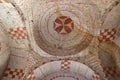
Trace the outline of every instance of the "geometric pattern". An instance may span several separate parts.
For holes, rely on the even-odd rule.
[[[104,67],[103,69],[106,76],[107,77],[111,76],[114,77],[119,77],[120,75],[117,71],[116,68],[112,67]]]
[[[30,68],[31,70],[31,65],[32,67],[35,63],[35,62],[32,56],[30,55],[28,55],[27,62],[27,63],[24,70],[25,73],[29,71]],[[28,76],[23,80],[36,80],[35,77],[34,72],[29,72]]]
[[[15,79],[21,79],[24,74],[23,70],[21,69],[15,69],[7,68],[5,72],[3,73],[3,77],[7,77]]]
[[[50,79],[50,80],[56,80],[56,78],[59,78],[59,77],[66,77],[66,76],[61,74],[61,75],[58,75]],[[75,76],[72,76],[72,75],[70,76],[69,77],[74,78],[73,80],[79,80],[78,78],[75,78]],[[68,77],[68,76],[67,77]]]
[[[61,6],[59,10],[57,10],[61,12],[61,13],[58,17],[56,14],[56,10],[55,12],[56,5],[51,5],[51,4],[46,7],[45,5],[49,4],[49,0],[45,0],[48,1],[47,3],[43,3],[41,0],[40,2],[43,4],[39,5],[45,8],[43,9],[39,7],[42,10],[38,13],[40,18],[39,21],[40,24],[36,24],[36,26],[32,29],[33,31],[33,35],[35,40],[34,40],[38,45],[39,47],[36,48],[43,48],[44,51],[45,49],[47,53],[62,56],[75,54],[88,46],[90,44],[86,44],[89,43],[92,39],[94,37],[85,32],[88,30],[89,31],[93,30],[91,29],[93,28],[89,29],[90,27],[85,28],[85,27],[81,26],[84,24],[89,22],[86,22],[90,20],[91,19],[84,16],[84,17],[80,14],[80,10],[81,8],[69,5],[70,2],[71,4],[71,0],[64,0],[69,3],[67,5],[63,5],[65,4],[58,1],[59,4],[57,5]],[[80,17],[77,16],[81,16],[82,22],[81,20],[80,22]],[[93,24],[89,24],[89,26],[93,26]],[[73,10],[76,10],[76,12],[75,14]],[[87,13],[85,14],[89,15],[91,14]],[[79,0],[75,0],[78,2],[79,2]],[[77,5],[75,6],[79,6],[81,5]],[[70,9],[69,11],[69,7],[71,7]],[[84,20],[86,20],[86,21],[82,21]],[[74,26],[76,25],[77,27]],[[66,36],[68,35],[69,37]],[[65,10],[64,8],[65,6]],[[36,9],[38,9],[37,7]],[[49,9],[50,7],[50,11]],[[44,19],[43,17],[44,15]],[[86,19],[84,18],[86,17]],[[42,44],[44,45],[41,45]],[[54,45],[56,46],[53,46]],[[48,48],[45,48],[46,47]]]
[[[102,80],[98,74],[96,73],[94,73],[91,80]]]
[[[54,26],[55,30],[56,31],[61,34],[66,34],[70,33],[73,29],[74,28],[74,24],[71,18],[70,18],[66,16],[62,16],[58,18],[55,20]]]
[[[69,60],[63,60],[61,63],[61,69],[64,70],[70,69],[70,64],[71,64]]]
[[[23,80],[36,80],[34,73],[35,72],[31,72],[26,79]]]
[[[100,42],[107,41],[111,41],[115,39],[116,31],[116,29],[114,28],[112,29],[108,29],[100,30],[100,36],[99,40]]]
[[[33,59],[32,55],[28,55],[27,63],[25,68],[25,72],[27,72],[31,67],[32,66],[35,64],[35,60]]]
[[[26,27],[19,27],[15,28],[10,28],[8,31],[9,36],[13,39],[15,39],[20,40],[28,38],[27,37]]]

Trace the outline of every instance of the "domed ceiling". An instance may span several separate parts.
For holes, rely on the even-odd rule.
[[[5,0],[0,0],[0,59],[0,72],[0,79],[3,80],[120,80],[120,22],[120,1],[118,0],[60,0]]]
[[[78,54],[81,51],[87,48],[91,42],[94,34],[95,34],[95,30],[92,30],[98,27],[100,25],[96,25],[98,21],[97,19],[99,15],[98,12],[97,6],[93,5],[90,5],[87,1],[86,3],[82,3],[82,2],[78,4],[79,1],[72,1],[74,2],[68,1],[60,1],[59,2],[57,1],[53,2],[49,1],[47,3],[44,1],[39,4],[40,7],[39,8],[33,5],[33,17],[38,16],[37,19],[33,20],[33,32],[36,43],[40,48],[46,52],[51,55],[62,56]],[[40,11],[37,14],[39,13],[39,15],[36,15],[36,13],[34,13],[34,8],[35,8]],[[94,14],[91,12],[95,11]],[[44,7],[44,9],[42,9],[40,8]],[[93,16],[94,15],[96,16]]]

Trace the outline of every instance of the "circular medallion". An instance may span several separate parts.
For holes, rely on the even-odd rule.
[[[34,24],[33,31],[35,40],[38,46],[47,53],[51,55],[58,56],[63,56],[74,55],[78,53],[88,47],[93,38],[92,33],[94,33],[93,26],[95,26],[92,21],[90,17],[91,14],[86,12],[84,9],[83,11],[81,10],[83,6],[84,5],[80,6],[80,4],[74,3],[73,4],[68,1],[64,3],[58,2],[59,3],[54,2],[50,2],[48,1],[47,3],[41,4],[41,8],[44,7],[44,9],[40,9],[40,13]],[[90,6],[84,6],[87,8],[92,5],[88,5]]]
[[[54,27],[55,31],[59,33],[64,35],[70,33],[71,33],[74,28],[74,23],[72,19],[66,16],[61,16],[57,18],[56,19],[54,23]]]

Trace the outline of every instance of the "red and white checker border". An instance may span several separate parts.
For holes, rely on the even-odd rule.
[[[107,77],[111,76],[114,77],[120,77],[120,75],[117,71],[115,67],[104,67],[103,69],[106,76]]]
[[[18,27],[16,28],[10,28],[8,31],[9,36],[13,39],[20,40],[26,39],[27,37],[26,27]]]
[[[68,60],[65,60],[61,61],[61,69],[64,70],[70,69],[70,64],[72,63]]]
[[[17,69],[7,68],[5,72],[3,73],[3,77],[8,77],[14,79],[21,79],[24,74],[23,69]]]
[[[102,42],[107,41],[111,41],[115,39],[116,35],[116,29],[114,28],[110,29],[106,29],[100,30],[100,35],[99,33],[100,37],[99,35],[99,41]]]

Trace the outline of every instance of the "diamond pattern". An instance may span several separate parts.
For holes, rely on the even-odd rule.
[[[26,65],[25,72],[29,71],[29,69],[30,69],[32,65],[36,64],[34,59],[33,59],[32,55],[28,55],[27,64]]]
[[[69,60],[63,60],[61,63],[61,69],[66,70],[66,69],[70,69],[70,64],[71,64]]]
[[[7,68],[3,75],[3,77],[7,77],[11,78],[15,79],[13,78],[17,79],[21,79],[24,74],[23,70],[21,69],[15,69]]]
[[[119,72],[118,74],[116,68],[112,67],[105,67],[103,68],[104,70],[105,75],[106,73],[106,77],[110,76],[114,77],[118,77],[119,76]]]
[[[23,40],[21,39],[26,39],[27,37],[26,31],[26,27],[18,27],[16,28],[10,28],[8,31],[8,33],[12,39]]]
[[[100,36],[99,40],[100,42],[107,41],[111,41],[115,39],[116,31],[116,29],[114,28],[112,29],[108,29],[100,30]]]

